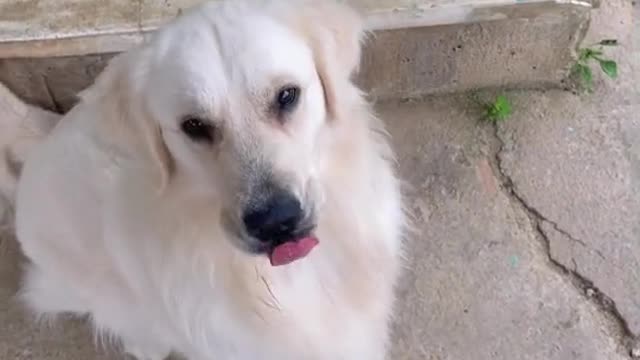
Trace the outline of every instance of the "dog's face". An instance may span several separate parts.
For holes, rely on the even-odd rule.
[[[354,13],[335,4],[317,5],[310,1],[274,1],[270,4],[231,1],[227,3],[209,4],[184,15],[158,34],[155,40],[126,61],[144,61],[128,74],[140,102],[136,121],[146,122],[141,128],[150,144],[149,148],[168,179],[169,186],[178,186],[192,195],[206,197],[219,205],[221,222],[238,245],[252,253],[270,253],[277,245],[312,237],[322,192],[317,181],[318,166],[322,166],[326,146],[323,135],[339,118],[341,97],[351,95],[349,76],[358,62],[359,54],[360,22]]]

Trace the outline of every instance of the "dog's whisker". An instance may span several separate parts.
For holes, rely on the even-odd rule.
[[[252,308],[252,312],[261,320],[266,323],[267,321],[263,314],[261,312],[254,308]]]
[[[326,286],[326,285],[323,281],[319,279],[318,282],[323,292],[326,294],[327,298],[332,305],[335,305],[335,300],[333,296]]]
[[[273,292],[267,280],[262,276],[261,275],[261,279],[271,297],[275,302],[275,304],[274,305],[278,308],[276,309],[281,310],[280,307],[280,303],[279,301]]]
[[[258,266],[254,266],[255,273],[256,277],[256,280],[259,280],[261,276],[259,271],[257,267]]]
[[[259,298],[259,301],[264,305],[272,309],[279,311],[281,311],[281,309],[272,303],[262,298]]]

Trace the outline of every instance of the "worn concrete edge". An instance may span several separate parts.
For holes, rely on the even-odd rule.
[[[466,24],[490,21],[548,16],[556,16],[560,13],[573,12],[586,12],[592,9],[591,1],[565,0],[530,0],[520,3],[504,0],[496,0],[495,3],[476,5],[464,5],[429,8],[425,5],[409,8],[399,8],[369,13],[366,17],[367,28],[372,31],[377,31],[446,25]],[[92,34],[51,34],[51,38],[7,41],[0,41],[0,58],[25,58],[78,56],[122,52],[145,41],[157,28],[160,24],[153,24],[116,30],[97,30]]]

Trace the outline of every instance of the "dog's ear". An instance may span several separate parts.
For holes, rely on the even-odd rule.
[[[131,151],[133,156],[140,156],[143,160],[152,162],[157,175],[159,190],[165,189],[173,170],[173,160],[163,138],[161,126],[153,120],[142,99],[142,86],[146,72],[146,61],[147,51],[144,47],[119,55],[111,60],[105,69],[99,76],[93,86],[81,93],[83,101],[98,108],[93,110],[101,118],[97,128],[105,138],[105,142],[127,151]]]
[[[323,86],[327,110],[330,118],[340,118],[339,114],[343,97],[348,97],[352,94],[345,94],[341,92],[351,90],[350,79],[359,66],[361,54],[361,43],[364,36],[364,25],[363,20],[359,13],[352,8],[335,0],[314,1],[310,0],[300,0],[298,11],[290,11],[290,19],[294,25],[294,29],[302,32],[312,49],[317,71]]]

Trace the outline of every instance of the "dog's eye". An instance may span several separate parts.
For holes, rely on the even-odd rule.
[[[278,108],[281,111],[289,111],[293,109],[297,105],[299,97],[300,91],[299,87],[291,86],[287,86],[279,91],[276,99]]]
[[[196,141],[213,142],[213,128],[214,127],[195,117],[186,117],[181,124],[181,130],[192,140]]]

